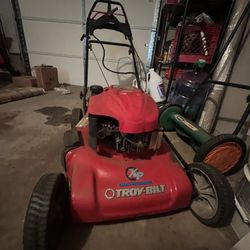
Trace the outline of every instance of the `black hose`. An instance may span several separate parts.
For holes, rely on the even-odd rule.
[[[105,64],[105,57],[106,53],[105,48],[104,46],[98,38],[93,34],[93,36],[99,43],[100,41],[101,48],[102,46],[103,53],[102,60],[102,64],[105,69],[113,73],[117,74],[121,74],[125,75],[127,74],[131,74],[135,75],[137,73],[133,72],[123,72],[115,71],[111,69],[108,68]]]

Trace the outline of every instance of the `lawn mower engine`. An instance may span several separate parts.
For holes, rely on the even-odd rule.
[[[92,148],[99,151],[105,150],[108,147],[122,153],[145,153],[145,151],[155,150],[160,147],[161,135],[156,131],[158,124],[157,125],[158,110],[154,102],[146,95],[139,90],[134,88],[124,88],[114,87],[106,88],[103,93],[102,87],[98,86],[91,86],[91,96],[88,108],[89,118],[89,143]],[[136,112],[138,107],[142,112]]]
[[[101,144],[115,148],[119,152],[125,152],[130,153],[135,152],[139,153],[149,148],[149,141],[150,143],[152,132],[146,133],[134,134],[124,133],[120,133],[118,121],[111,117],[93,116],[89,116],[89,120],[91,128],[91,132],[96,130],[97,133],[90,134],[89,141],[90,145],[95,149],[97,148],[98,140],[100,144]]]
[[[162,139],[162,133],[158,131],[158,109],[152,98],[138,89],[132,88],[124,88],[113,86],[103,89],[94,85],[91,89],[91,94],[88,104],[88,115],[79,122],[75,129],[71,130],[73,134],[77,131],[79,143],[73,142],[72,146],[66,151],[65,158],[66,171],[71,189],[70,201],[72,216],[76,221],[89,222],[105,221],[165,212],[190,206],[192,192],[192,185],[187,175],[180,166],[173,162],[169,147]],[[85,122],[88,116],[88,123]],[[72,135],[70,141],[72,142]]]

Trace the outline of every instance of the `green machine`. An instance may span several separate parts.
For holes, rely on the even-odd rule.
[[[239,170],[244,165],[246,157],[247,148],[245,142],[239,138],[236,134],[222,134],[217,136],[213,136],[208,133],[192,121],[186,118],[182,114],[182,108],[176,105],[167,105],[162,108],[159,118],[159,123],[162,128],[166,131],[176,131],[179,137],[189,144],[196,152],[194,159],[195,162],[204,162],[211,165],[215,167],[225,174],[231,174]]]

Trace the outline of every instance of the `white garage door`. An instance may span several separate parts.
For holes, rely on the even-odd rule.
[[[93,2],[90,0],[42,0],[19,0],[22,17],[25,36],[31,67],[36,65],[47,64],[52,65],[58,68],[59,76],[59,81],[72,84],[79,85],[83,85],[83,46],[80,40],[82,33],[84,20]],[[144,45],[149,43],[152,27],[156,1],[158,0],[125,0],[120,1],[124,6],[131,26],[134,39],[134,44],[143,62],[146,63],[147,59],[148,47]],[[125,71],[130,67],[128,63],[128,55],[127,50],[108,47],[107,47],[106,65],[115,70],[119,69]],[[101,84],[106,85],[92,54],[90,52],[89,73],[89,84]],[[99,38],[103,38],[114,41],[122,41],[123,36],[117,32],[115,36],[111,31],[104,33],[100,31],[96,33]],[[121,83],[129,79],[117,76],[106,71],[108,81],[113,84]],[[102,58],[102,50],[95,45],[94,49],[99,60]]]

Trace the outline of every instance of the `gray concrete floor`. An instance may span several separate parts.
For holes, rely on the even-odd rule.
[[[50,92],[45,95],[0,105],[0,205],[0,250],[17,250],[22,249],[22,228],[27,204],[33,188],[39,177],[44,173],[63,171],[60,162],[60,155],[62,147],[63,132],[69,128],[70,109],[80,105],[79,94],[79,88],[72,87],[73,94],[65,96],[55,92]],[[231,227],[219,229],[206,227],[193,217],[189,210],[184,211],[158,217],[105,225],[69,225],[64,235],[60,249],[80,250],[115,249],[123,250],[127,249],[134,250],[142,249],[147,250],[151,249],[200,250],[229,250],[238,240]],[[190,156],[190,152],[185,147],[181,146],[182,152],[185,156]],[[176,140],[176,144],[180,143]]]

